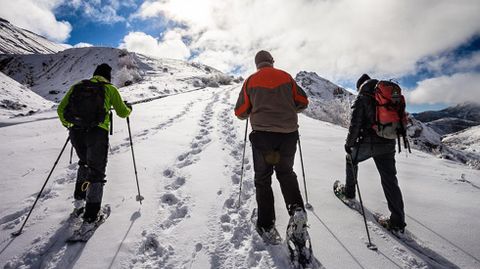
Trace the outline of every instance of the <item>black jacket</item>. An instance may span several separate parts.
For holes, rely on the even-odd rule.
[[[378,136],[372,127],[375,123],[376,117],[376,109],[374,95],[375,87],[379,80],[371,79],[361,85],[358,95],[352,107],[351,121],[348,134],[346,140],[346,146],[353,147],[361,143],[384,144],[395,143],[395,139],[387,139]]]

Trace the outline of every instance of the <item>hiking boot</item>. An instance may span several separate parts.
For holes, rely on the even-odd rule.
[[[86,223],[93,223],[97,221],[98,217],[99,216],[85,216],[85,214],[83,218],[85,224]]]
[[[406,224],[400,225],[393,223],[390,219],[390,218],[382,216],[378,219],[378,223],[385,228],[390,231],[400,233],[404,233]]]
[[[307,214],[303,208],[299,207],[297,207],[294,212],[292,218],[292,225],[295,225],[295,227],[303,228],[303,227],[307,226],[307,221],[308,219]]]
[[[350,199],[355,199],[355,193],[352,194],[352,193],[346,191],[346,188],[344,184],[338,184],[338,185],[334,191],[337,196],[341,198]]]

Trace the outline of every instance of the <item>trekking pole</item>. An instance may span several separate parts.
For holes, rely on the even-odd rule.
[[[145,197],[141,196],[140,191],[138,178],[136,164],[134,152],[132,138],[131,132],[130,125],[129,117],[126,118],[128,128],[130,144],[131,148],[133,162],[135,175],[136,179],[137,188],[138,192],[138,195],[136,196],[136,200],[140,202],[141,205],[144,198]]]
[[[371,242],[370,233],[369,235],[368,225],[367,225],[365,212],[361,195],[359,185],[357,179],[356,171],[355,170],[354,163],[356,160],[358,156],[358,148],[354,159],[352,159],[351,153],[350,156],[352,171],[356,185],[359,197],[359,199],[362,211],[362,214],[366,230],[369,243],[368,242],[367,246],[370,250],[377,251],[378,249],[376,245]]]
[[[239,196],[237,208],[241,207],[240,206],[241,200],[242,186],[243,178],[244,162],[245,158],[246,142],[247,137],[248,123],[249,119],[247,118],[246,122],[244,139],[243,152],[242,157],[241,174],[239,189]]]
[[[73,145],[72,143],[70,153],[70,157],[69,164],[72,164],[73,154]]]
[[[111,126],[110,124],[110,135],[113,135],[113,124],[114,126],[113,117],[113,112],[110,110],[109,114]]]
[[[311,204],[308,201],[308,197],[306,181],[304,166],[302,150],[300,140],[300,134],[298,138],[298,143],[300,156],[302,171],[304,185],[306,202],[305,207],[307,209],[311,209],[313,208]]]
[[[39,199],[40,198],[43,191],[53,172],[67,145],[70,140],[70,137],[68,136],[66,141],[63,147],[47,177],[47,178],[38,194],[36,199],[29,212],[26,218],[21,227],[17,232],[13,232],[12,235],[13,236],[19,236],[22,232],[23,229],[33,210]]]

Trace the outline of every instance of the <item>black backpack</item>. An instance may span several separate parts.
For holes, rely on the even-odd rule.
[[[105,103],[105,90],[104,86],[108,83],[100,82],[92,82],[89,80],[83,80],[80,84],[75,85],[69,97],[69,101],[64,111],[64,118],[69,122],[79,127],[89,128],[97,126],[104,121],[106,116]]]

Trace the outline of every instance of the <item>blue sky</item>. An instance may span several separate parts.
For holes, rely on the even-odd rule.
[[[84,43],[101,46],[119,47],[156,57],[164,57],[198,61],[212,66],[229,73],[247,75],[255,71],[253,57],[256,51],[266,49],[272,52],[277,66],[295,75],[299,71],[313,71],[323,77],[348,88],[354,88],[355,80],[363,73],[368,73],[373,77],[398,80],[406,91],[408,99],[408,109],[413,112],[440,108],[462,102],[480,100],[480,15],[480,3],[476,0],[399,1],[393,0],[339,0],[335,1],[285,0],[240,1],[230,0],[142,0],[28,0],[18,1],[0,0],[2,4],[0,15],[17,25],[43,35],[55,41],[73,45]],[[382,7],[382,13],[375,11]]]

